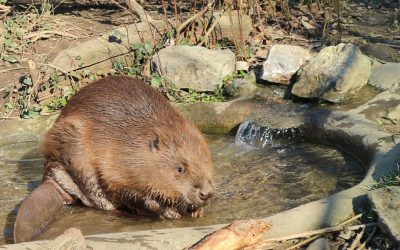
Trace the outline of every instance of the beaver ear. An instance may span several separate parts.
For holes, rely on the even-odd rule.
[[[156,137],[150,140],[149,145],[150,150],[153,152],[157,150],[159,150],[159,138],[157,135]]]

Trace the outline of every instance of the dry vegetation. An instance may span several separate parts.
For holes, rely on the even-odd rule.
[[[120,2],[113,1],[112,4],[99,2],[76,3],[57,1],[52,5],[46,2],[39,2],[33,5],[23,0],[16,0],[9,2],[1,0],[1,27],[0,76],[5,79],[0,87],[1,98],[1,119],[10,119],[20,117],[29,118],[50,113],[64,106],[71,95],[87,82],[109,74],[123,74],[136,75],[151,81],[156,86],[160,86],[168,97],[176,101],[184,101],[190,98],[195,101],[216,101],[224,99],[220,90],[210,94],[192,93],[183,93],[167,83],[160,76],[150,75],[150,57],[158,50],[170,44],[184,44],[205,46],[211,48],[229,47],[235,51],[238,59],[253,65],[257,64],[256,50],[260,51],[277,40],[285,40],[291,43],[307,43],[319,48],[322,44],[333,42],[327,39],[327,35],[335,26],[337,36],[332,39],[337,43],[340,35],[340,8],[339,1],[317,1],[295,2],[285,0],[277,1],[245,0],[219,1],[142,1],[145,10],[133,0]],[[157,20],[164,22],[165,30],[154,34],[150,42],[130,44],[123,60],[113,61],[112,66],[94,70],[90,67],[77,68],[72,71],[52,64],[51,59],[60,52],[52,45],[66,43],[70,46],[99,34],[82,26],[81,20],[69,17],[77,11],[96,8],[105,10],[101,14],[111,23],[119,21],[120,26],[131,23],[150,22]],[[223,15],[227,15],[231,23],[238,22],[238,30],[233,32],[229,39],[218,34],[217,25]],[[243,30],[242,20],[245,15],[251,18],[253,25],[250,30]],[[115,31],[111,39],[117,42],[123,35]],[[104,9],[114,10],[112,14]],[[76,56],[75,61],[83,60]],[[111,25],[104,30],[113,29]],[[250,37],[246,33],[252,32]],[[116,16],[118,12],[123,14]]]

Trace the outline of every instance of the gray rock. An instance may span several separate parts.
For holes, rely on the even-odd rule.
[[[328,250],[330,249],[328,240],[327,240],[324,238],[320,238],[314,241],[308,246],[306,250]]]
[[[371,191],[368,194],[368,196],[373,205],[373,206],[379,217],[380,227],[388,233],[395,239],[400,243],[400,218],[399,214],[400,204],[400,187],[396,186],[392,186],[390,187],[386,187]]]
[[[349,98],[357,93],[361,87],[366,84],[370,75],[371,67],[371,62],[368,57],[364,56],[361,52],[358,47],[350,43],[346,44],[343,43],[336,46],[325,47],[317,56],[313,58],[300,69],[298,74],[299,76],[297,81],[292,88],[292,94],[300,97],[309,98],[319,98],[330,101],[335,103],[339,103]]]
[[[380,90],[388,90],[390,89],[396,85],[400,84],[400,63],[388,63],[376,67],[373,69],[368,83],[373,86]]]
[[[217,134],[223,134],[228,133],[235,129],[235,127],[248,117],[254,110],[257,105],[257,102],[252,100],[236,99],[228,102],[192,103],[188,104],[180,103],[176,105],[178,109],[185,117],[194,122],[197,127],[204,133]]]
[[[159,51],[152,59],[152,71],[156,72],[170,80],[177,88],[189,88],[198,91],[211,91],[215,90],[217,85],[221,85],[225,76],[232,74],[235,70],[235,54],[229,50],[210,50],[206,48],[197,46],[170,46]]]
[[[263,68],[262,79],[271,82],[285,84],[289,84],[291,78],[299,69],[311,56],[309,52],[301,47],[297,46],[287,45],[274,45],[271,49],[269,53],[268,58],[263,64]]]
[[[365,116],[365,118],[378,124],[379,125],[393,125],[400,124],[400,88],[395,88],[390,90],[385,91],[379,94],[370,100],[366,103],[353,110],[353,112],[360,114]]]
[[[225,89],[230,96],[237,97],[246,97],[251,96],[259,90],[259,87],[255,84],[256,80],[256,79],[255,75],[253,71],[251,71],[243,78],[238,78],[226,83],[225,85]]]
[[[232,11],[230,14],[226,12],[222,13],[217,25],[215,29],[217,37],[223,38],[227,38],[231,41],[246,41],[250,34],[252,30],[253,25],[250,16],[242,14],[239,16],[237,11]],[[214,13],[214,17],[218,19],[219,13]]]
[[[68,249],[83,250],[87,249],[87,246],[84,238],[81,231],[79,229],[75,228],[68,228],[64,233],[48,243],[44,246],[39,249],[42,250],[47,250],[64,249]]]

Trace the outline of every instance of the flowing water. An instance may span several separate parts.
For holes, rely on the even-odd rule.
[[[153,229],[172,227],[199,226],[221,223],[227,223],[236,219],[247,218],[261,218],[312,201],[319,199],[348,188],[360,182],[364,175],[364,168],[360,163],[348,156],[332,148],[325,146],[305,143],[284,145],[273,145],[266,143],[262,143],[263,147],[257,147],[247,144],[240,140],[235,143],[235,137],[229,136],[207,136],[216,168],[216,191],[215,200],[207,207],[205,217],[197,219],[186,218],[176,221],[163,221],[152,218],[124,215],[113,212],[98,211],[93,209],[77,207],[70,209],[67,214],[50,226],[48,230],[39,238],[49,238],[60,234],[70,227],[79,227],[85,235],[92,234]],[[12,143],[0,146],[0,226],[3,230],[0,234],[0,243],[12,243],[12,225],[15,219],[16,207],[21,200],[36,186],[40,183],[43,162],[36,140],[22,143]]]

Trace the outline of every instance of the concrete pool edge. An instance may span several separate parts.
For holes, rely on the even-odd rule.
[[[366,201],[366,193],[371,187],[374,182],[384,175],[395,169],[400,153],[400,147],[394,143],[390,134],[382,131],[374,124],[366,120],[363,116],[351,111],[345,112],[326,112],[315,115],[312,111],[301,118],[305,128],[317,140],[327,140],[331,143],[336,140],[342,144],[346,144],[345,149],[358,151],[359,157],[363,155],[368,158],[368,171],[363,181],[354,187],[330,196],[268,217],[264,219],[273,223],[272,230],[266,234],[264,238],[273,238],[334,225],[351,217],[355,211],[359,213]],[[167,229],[143,231],[127,233],[114,233],[89,236],[85,236],[87,244],[95,249],[108,249],[112,247],[118,247],[118,249],[131,248],[181,249],[190,245],[211,232],[224,225],[213,225],[204,227]],[[20,249],[27,248],[34,249],[44,245],[47,241],[37,241],[14,245],[7,245],[0,248],[13,249]],[[46,125],[32,127],[32,133],[42,132]],[[231,107],[227,104],[219,113],[223,113]],[[12,132],[8,130],[7,136],[13,136]],[[0,138],[4,135],[2,131]]]

